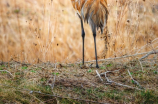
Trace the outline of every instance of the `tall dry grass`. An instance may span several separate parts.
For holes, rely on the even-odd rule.
[[[157,49],[158,43],[157,44],[158,38],[158,30],[157,32],[158,26],[158,1],[152,0],[148,1],[144,0],[118,0],[118,2],[111,2],[111,4],[109,8],[110,12],[110,16],[108,16],[113,18],[109,18],[109,27],[111,35],[111,38],[109,44],[108,56],[120,56],[130,54],[134,54],[146,51]]]
[[[48,1],[40,0],[0,0],[0,5],[0,60],[4,61],[8,61],[12,59],[32,63],[36,63],[40,60],[44,62],[46,61],[57,62],[69,62],[80,61],[82,57],[82,42],[81,35],[80,22],[71,4],[71,0],[46,0]],[[158,0],[149,0],[151,1],[143,0],[108,0],[108,8],[109,12],[108,27],[110,37],[108,40],[108,51],[104,53],[103,52],[105,44],[104,39],[100,39],[101,35],[97,35],[97,42],[98,56],[106,55],[106,57],[113,57],[132,54],[138,53],[151,50],[158,48]],[[87,24],[84,24],[86,34],[85,43],[85,59],[90,60],[95,59],[93,37],[90,28]]]

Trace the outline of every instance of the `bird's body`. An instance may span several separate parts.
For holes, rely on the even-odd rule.
[[[100,28],[102,32],[107,23],[108,15],[107,4],[107,0],[71,0],[73,5],[74,9],[77,10],[80,15],[83,19],[85,21],[91,26],[92,31],[95,31],[95,28],[98,28],[96,29]]]
[[[108,15],[107,4],[107,0],[71,0],[73,6],[75,10],[77,10],[79,18],[80,18],[81,22],[82,33],[83,45],[83,65],[84,63],[84,40],[85,34],[83,24],[83,20],[87,22],[91,27],[93,34],[95,46],[95,51],[96,61],[96,65],[97,69],[99,67],[98,65],[97,58],[96,41],[96,29],[100,28],[101,32],[103,33],[104,28],[107,24]]]

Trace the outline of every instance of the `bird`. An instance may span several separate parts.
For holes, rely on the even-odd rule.
[[[88,23],[90,25],[93,35],[94,40],[95,54],[96,64],[96,68],[99,68],[97,57],[96,39],[96,32],[99,28],[101,30],[101,34],[103,34],[103,31],[107,24],[108,16],[109,13],[107,7],[107,0],[71,0],[73,7],[77,12],[78,17],[80,18],[81,26],[81,32],[83,47],[82,51],[83,51],[82,55],[83,55],[82,63],[84,66],[84,45],[85,33],[83,23],[83,21]]]

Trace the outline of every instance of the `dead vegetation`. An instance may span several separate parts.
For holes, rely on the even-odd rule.
[[[66,104],[75,103],[119,103],[146,103],[146,104],[158,102],[158,55],[157,57],[158,45],[158,0],[152,0],[149,1],[145,0],[108,0],[108,8],[109,12],[108,29],[109,32],[107,41],[108,50],[104,51],[105,44],[103,36],[97,34],[97,46],[99,55],[98,58],[100,59],[99,63],[101,67],[96,71],[92,60],[94,59],[93,44],[93,37],[91,34],[89,26],[85,25],[86,38],[85,39],[85,53],[86,65],[82,66],[80,63],[82,54],[81,53],[82,46],[80,24],[75,12],[72,7],[70,0],[50,0],[46,1],[42,0],[1,0],[0,3],[1,8],[0,9],[0,103],[60,103]]]
[[[55,62],[67,62],[67,63],[81,60],[82,52],[80,51],[82,48],[82,42],[81,35],[80,22],[78,17],[73,9],[72,5],[70,0],[60,1],[55,1],[47,0],[49,1],[37,0],[32,1],[30,0],[22,0],[24,1],[16,0],[15,1],[9,0],[10,1],[1,0],[0,3],[1,8],[0,9],[0,33],[1,31],[0,40],[0,59],[3,61],[9,61],[12,59],[19,61],[27,62],[32,63],[38,63],[38,60],[42,60],[44,62],[50,61],[54,63]],[[104,37],[104,35],[97,35],[97,43],[98,55],[99,59],[113,57],[117,57],[125,55],[130,55],[150,51],[157,49],[158,23],[158,17],[157,0],[144,1],[142,0],[132,0],[128,1],[122,0],[114,1],[116,0],[109,0],[108,3],[109,16],[108,23],[108,32],[109,30],[108,38],[108,42],[104,43],[105,38],[101,39],[100,37]],[[91,50],[94,50],[93,44],[93,37],[89,27],[87,24],[84,24],[86,36],[85,39],[85,60],[91,60],[95,58],[94,52]],[[107,44],[108,50],[104,50],[105,44]]]
[[[156,103],[158,98],[158,76],[157,78],[158,72],[158,66],[157,64],[158,60],[152,59],[141,61],[142,68],[138,60],[134,60],[127,63],[125,62],[120,62],[124,59],[115,59],[117,60],[106,61],[100,62],[100,69],[97,70],[103,80],[101,81],[99,77],[97,76],[95,67],[89,67],[93,63],[87,63],[87,68],[81,68],[80,64],[66,64],[58,63],[54,64],[49,62],[47,63],[29,64],[12,61],[7,63],[3,62],[0,63],[0,99],[1,103],[61,103],[65,104],[72,103],[128,103]],[[104,73],[107,72],[106,77],[112,81],[117,83],[110,83],[105,77],[102,73]],[[135,82],[135,81],[139,82],[140,86]],[[131,72],[129,76],[128,70]]]

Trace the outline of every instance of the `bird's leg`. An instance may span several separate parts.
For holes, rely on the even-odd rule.
[[[83,66],[84,64],[84,43],[85,33],[83,25],[83,21],[80,15],[78,14],[79,17],[81,22],[82,35],[83,47],[82,46],[83,50]]]
[[[83,47],[83,66],[84,64],[84,41],[85,35],[84,28],[82,28],[82,35]]]
[[[100,68],[99,67],[97,59],[97,55],[96,42],[96,32],[97,31],[93,32],[94,42],[95,48],[95,52],[96,64],[96,68]]]

